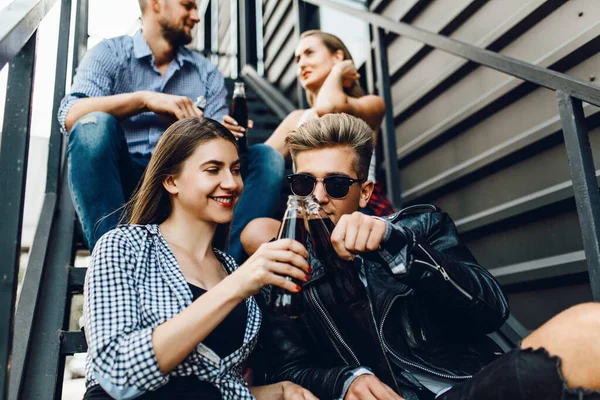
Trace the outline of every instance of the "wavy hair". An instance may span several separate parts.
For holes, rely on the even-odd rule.
[[[208,118],[192,117],[177,121],[166,130],[159,140],[141,181],[131,198],[125,206],[125,212],[124,219],[130,224],[160,224],[168,218],[173,210],[170,195],[163,186],[163,181],[169,176],[177,176],[181,171],[184,163],[200,145],[214,139],[224,139],[234,144],[238,148],[237,141],[231,132],[217,121]],[[213,246],[222,250],[226,245],[230,224],[218,225],[213,242]]]

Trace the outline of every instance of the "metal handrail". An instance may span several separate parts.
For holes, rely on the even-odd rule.
[[[553,90],[557,93],[557,97],[565,145],[568,155],[570,171],[590,281],[593,299],[600,302],[600,195],[596,178],[593,158],[586,125],[582,102],[586,102],[600,107],[600,87],[578,78],[574,77],[507,56],[397,21],[371,12],[348,7],[331,0],[298,0],[312,5],[328,7],[359,18],[369,23],[372,29],[380,33],[384,30],[398,34],[478,64],[540,86]],[[391,104],[389,82],[385,94],[386,102],[386,126],[384,138],[393,143],[395,132],[390,128]],[[386,168],[397,168],[397,164],[391,166],[388,158]],[[386,155],[391,155],[391,146],[386,146]],[[382,83],[387,77],[379,75],[379,79]],[[379,58],[378,63],[383,63]]]
[[[279,118],[283,119],[290,113],[296,109],[293,103],[284,96],[269,82],[264,78],[260,76],[254,68],[249,65],[247,65],[243,68],[240,76],[244,81],[270,109],[274,111]]]
[[[18,54],[39,26],[41,22],[48,13],[57,0],[16,0],[0,12],[0,39],[0,70]]]
[[[555,91],[560,91],[583,101],[600,106],[600,87],[583,80],[520,60],[493,52],[464,42],[441,35],[367,11],[357,9],[345,6],[331,0],[300,0],[306,3],[331,8],[359,18],[374,26],[406,37],[473,62]]]

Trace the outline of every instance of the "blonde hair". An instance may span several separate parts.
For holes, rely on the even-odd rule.
[[[286,138],[286,143],[290,150],[292,158],[295,163],[297,155],[303,151],[344,146],[350,147],[356,154],[353,166],[358,178],[362,180],[367,180],[373,149],[373,131],[369,125],[361,119],[344,113],[339,114],[328,114],[319,118],[311,119],[294,130]]]
[[[329,49],[332,54],[339,50],[343,53],[344,60],[353,60],[353,59],[349,51],[342,41],[335,35],[318,30],[309,30],[301,34],[300,40],[310,36],[314,36],[320,39],[323,44]],[[357,98],[364,96],[364,92],[357,81],[354,81],[349,88],[344,88],[344,92],[350,97]],[[314,99],[312,94],[305,90],[307,101],[310,107],[312,107],[314,103]]]

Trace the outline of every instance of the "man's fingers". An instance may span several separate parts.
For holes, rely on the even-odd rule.
[[[362,225],[362,223],[359,227],[354,244],[354,248],[356,252],[364,252],[367,250],[367,246],[370,237],[373,233],[372,226]]]
[[[304,390],[303,392],[305,400],[319,400],[318,398],[309,391],[308,390]]]
[[[382,381],[382,385],[386,388],[387,392],[391,395],[393,400],[405,400],[402,396],[398,395],[393,389],[384,383]]]
[[[252,120],[250,119],[248,119],[248,129],[252,129],[254,124]]]
[[[389,387],[381,382],[374,383],[374,382],[369,385],[369,389],[372,395],[378,400],[397,400],[398,396],[390,389],[388,392]]]
[[[369,236],[366,246],[366,251],[371,251],[375,250],[379,247],[384,236],[386,231],[386,223],[377,219],[373,224],[373,227]]]
[[[346,216],[342,216],[335,227],[331,236],[331,241],[334,248],[337,254],[343,259],[348,260],[352,260],[355,256],[347,250],[345,246],[346,229],[350,219]]]

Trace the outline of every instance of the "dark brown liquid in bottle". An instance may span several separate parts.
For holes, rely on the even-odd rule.
[[[308,223],[315,253],[325,269],[327,278],[331,285],[335,296],[338,302],[348,305],[357,301],[363,298],[364,286],[360,279],[357,266],[352,262],[341,259],[337,254],[331,243],[330,236],[335,224],[329,219],[325,219],[309,219]]]
[[[270,314],[277,317],[296,318],[301,315],[302,307],[302,296],[301,292],[291,292],[274,285],[271,291],[269,304]],[[306,233],[303,219],[292,217],[283,220],[281,229],[279,239],[286,238],[293,239],[301,243],[305,243]],[[289,276],[286,279],[292,280]]]
[[[239,126],[247,129],[248,121],[248,112],[247,101],[245,97],[239,96],[234,96],[231,103],[230,112],[230,116],[235,119]],[[243,137],[238,139],[238,144],[240,152],[244,153],[248,151],[247,140],[246,138],[247,130]]]

